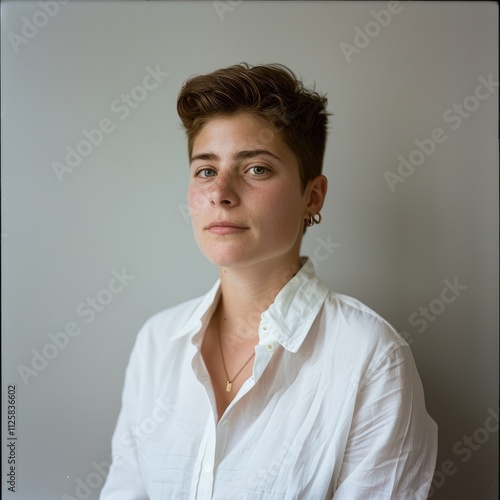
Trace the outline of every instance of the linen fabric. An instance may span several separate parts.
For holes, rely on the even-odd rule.
[[[255,349],[253,374],[244,384],[219,421],[211,381],[200,352],[205,329],[220,299],[220,280],[203,296],[168,309],[152,317],[139,332],[126,372],[121,409],[112,441],[113,463],[100,496],[100,500],[245,500],[323,500],[426,499],[431,484],[437,453],[437,426],[426,411],[422,385],[409,346],[390,324],[361,302],[345,295],[330,292],[316,275],[311,260],[302,257],[302,268],[285,285],[267,310],[257,319],[259,342]]]

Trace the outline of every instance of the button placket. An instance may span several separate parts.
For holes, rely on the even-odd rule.
[[[229,433],[231,425],[231,421],[226,417],[217,425],[217,436],[216,453],[215,457],[216,463],[220,463],[224,455],[227,443],[229,437]]]
[[[213,475],[215,459],[215,450],[216,432],[214,420],[210,416],[207,420],[205,431],[200,448],[201,455],[200,458],[198,473],[199,480],[196,491],[196,498],[202,499],[207,498],[211,495],[212,491],[214,478]]]

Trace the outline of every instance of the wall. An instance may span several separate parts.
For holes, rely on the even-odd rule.
[[[192,236],[186,206],[187,171],[186,144],[175,109],[178,90],[187,77],[239,62],[287,64],[330,98],[331,128],[325,163],[330,189],[321,224],[308,231],[302,252],[313,257],[320,275],[332,290],[356,296],[387,318],[410,342],[425,389],[428,410],[439,426],[439,452],[433,499],[492,499],[498,496],[498,82],[498,4],[491,2],[277,2],[59,1],[2,1],[2,161],[3,335],[2,432],[5,444],[8,385],[16,385],[17,500],[97,498],[110,452],[110,439],[119,409],[124,370],[138,329],[151,314],[208,290],[217,273],[199,253]],[[6,470],[9,448],[3,447],[2,491],[7,492]]]

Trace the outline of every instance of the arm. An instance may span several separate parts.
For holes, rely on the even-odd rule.
[[[139,350],[140,333],[132,352],[126,372],[124,387],[122,395],[122,405],[112,439],[112,464],[105,484],[100,495],[100,500],[145,500],[149,499],[142,480],[137,454],[137,430],[140,425],[136,417],[139,404],[139,388],[141,371],[144,367]]]
[[[333,496],[333,500],[370,500],[379,499],[418,500],[427,498],[435,466],[437,451],[437,426],[426,411],[422,386],[409,346],[401,346],[392,351],[359,390],[337,488]]]

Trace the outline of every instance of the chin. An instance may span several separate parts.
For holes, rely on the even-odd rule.
[[[245,266],[252,263],[251,259],[248,258],[248,256],[236,255],[228,255],[227,253],[223,255],[210,253],[204,253],[205,257],[214,265],[218,267],[236,268]]]
[[[241,245],[210,245],[209,247],[205,246],[199,246],[200,250],[207,259],[216,266],[221,267],[243,267],[256,261],[256,255],[250,252],[248,247]]]
[[[207,260],[216,266],[230,268],[242,268],[263,263],[267,261],[273,261],[278,264],[281,259],[288,260],[290,251],[293,247],[293,242],[286,242],[282,245],[264,245],[261,243],[246,241],[245,243],[232,241],[220,242],[209,241],[202,239],[196,241],[200,250]]]
[[[231,268],[235,269],[248,267],[266,263],[271,261],[278,262],[282,256],[281,254],[276,255],[263,252],[250,252],[250,249],[246,248],[241,248],[237,250],[220,252],[206,252],[202,250],[202,252],[209,261],[216,266],[226,268]]]

